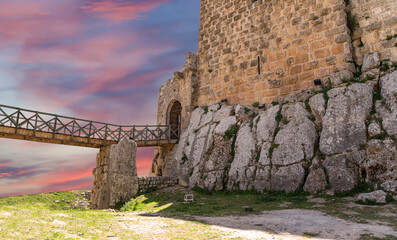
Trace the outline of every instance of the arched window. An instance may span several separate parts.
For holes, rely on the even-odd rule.
[[[171,125],[171,139],[175,139],[179,138],[179,135],[181,131],[181,115],[182,107],[179,101],[176,101],[172,103],[172,106],[170,110],[169,117],[169,125]]]

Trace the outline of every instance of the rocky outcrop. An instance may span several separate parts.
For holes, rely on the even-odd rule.
[[[384,191],[380,190],[376,191],[368,193],[363,193],[358,195],[356,199],[357,202],[365,204],[385,204],[387,195]]]
[[[332,88],[326,86],[301,91],[296,94],[287,96],[274,106],[270,106],[265,110],[259,110],[250,106],[232,106],[225,104],[197,108],[192,112],[189,124],[183,133],[178,144],[167,157],[171,162],[175,162],[174,173],[190,186],[204,188],[212,191],[219,190],[252,190],[260,192],[269,190],[291,192],[301,189],[307,192],[314,193],[330,190],[337,192],[350,191],[361,181],[374,182],[396,181],[397,175],[396,125],[397,99],[397,70],[376,80],[358,83],[341,82],[339,86]],[[368,56],[366,68],[370,71],[379,66],[375,56]]]
[[[102,147],[99,154],[97,156],[97,167],[93,170],[94,180],[93,188],[91,198],[91,208],[100,209],[114,208],[118,202],[125,202],[129,200],[137,194],[139,186],[138,185],[138,181],[136,165],[136,155],[137,145],[133,140],[123,139],[117,145],[113,145],[106,147]]]
[[[320,139],[320,151],[328,155],[339,153],[354,148],[358,148],[361,144],[365,144],[366,140],[366,120],[369,115],[372,105],[373,90],[367,84],[354,84],[347,87],[334,88],[328,92],[329,99],[327,109],[323,121],[323,130]]]

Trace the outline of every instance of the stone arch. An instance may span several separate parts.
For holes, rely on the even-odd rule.
[[[180,102],[176,100],[173,100],[170,104],[168,114],[168,119],[167,124],[171,126],[172,131],[173,130],[171,134],[171,139],[175,139],[178,138],[181,131],[181,126],[182,118],[181,120],[182,114],[182,106]]]

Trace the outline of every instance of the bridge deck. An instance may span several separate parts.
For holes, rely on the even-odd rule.
[[[117,143],[123,138],[128,138],[133,140],[137,143],[138,147],[143,147],[156,146],[176,143],[178,139],[171,139],[170,136],[179,136],[179,129],[174,129],[167,125],[141,126],[136,125],[130,126],[123,126],[104,123],[74,118],[23,109],[4,105],[0,105],[0,137],[5,138],[25,140],[48,143],[97,148],[108,145]]]

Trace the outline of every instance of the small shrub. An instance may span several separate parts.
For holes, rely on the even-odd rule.
[[[259,106],[259,102],[255,102],[251,105],[256,108]]]
[[[357,15],[353,14],[355,15],[353,15],[350,10],[347,14],[347,25],[349,29],[353,32],[358,26],[359,28],[359,25],[357,19]]]
[[[274,106],[278,105],[280,103],[277,101],[272,101],[271,105],[272,104]]]
[[[204,106],[203,109],[205,114],[209,113],[208,112],[208,106]]]
[[[274,149],[278,147],[280,145],[278,144],[272,143],[270,148],[269,149],[269,158],[272,158],[272,156]]]
[[[234,138],[231,145],[231,149],[230,156],[231,154],[231,159],[229,159],[230,164],[232,162],[233,162],[235,155],[235,151],[236,137],[234,137]]]
[[[393,37],[396,38],[397,38],[397,34],[394,34]]]
[[[249,113],[251,110],[250,108],[246,107],[244,109],[245,114]]]
[[[283,117],[281,113],[282,112],[278,112],[275,118],[276,122],[279,123],[282,119]]]
[[[317,16],[313,16],[313,19],[314,21],[319,19],[319,17]]]
[[[257,157],[255,159],[257,163],[260,159],[260,153],[259,153],[255,156]]]
[[[309,99],[308,97],[305,101],[305,106],[306,110],[310,113],[312,113],[312,110],[309,104]]]
[[[275,129],[274,136],[275,137],[280,130],[280,128],[278,127]]]
[[[236,125],[233,125],[232,127],[225,132],[225,137],[226,139],[230,139],[236,135],[238,130],[238,129]]]
[[[376,139],[383,140],[388,136],[384,133],[380,133],[382,134],[378,134],[373,137]]]
[[[316,120],[314,116],[315,115],[309,115],[308,118],[310,121],[315,121]]]
[[[362,48],[360,47],[364,47],[364,44],[361,40],[360,38],[360,42],[358,46],[358,47]]]
[[[381,118],[376,118],[375,121],[378,122],[382,122],[383,119]]]
[[[397,62],[393,62],[391,66],[393,67],[391,68],[397,69]],[[396,43],[397,45],[397,42]]]
[[[386,62],[382,62],[382,64],[380,70],[384,72],[388,71],[390,68],[389,64]]]
[[[387,35],[386,40],[390,40],[394,37],[392,35]]]
[[[260,120],[260,115],[256,120],[256,123],[257,125]]]
[[[393,134],[390,138],[394,141],[396,140],[396,138]]]
[[[360,71],[358,71],[353,74],[354,78],[360,78],[362,74],[362,72]]]
[[[373,97],[375,101],[380,100],[384,99],[383,98],[381,94],[381,93],[380,89],[376,90],[375,89],[374,96]]]
[[[185,153],[183,153],[183,157],[181,158],[182,162],[182,164],[183,164],[188,161],[188,158]]]
[[[213,69],[208,69],[208,72],[211,73],[213,72]]]
[[[285,118],[283,118],[282,121],[282,123],[286,125],[286,124],[290,123],[288,122],[290,121]]]
[[[317,156],[319,159],[324,160],[326,158],[325,154],[324,154],[321,152],[320,151],[317,155]]]
[[[394,45],[394,47],[397,47],[397,41]]]
[[[366,148],[367,144],[363,143],[365,144],[360,144],[359,147],[360,150],[364,150]]]

